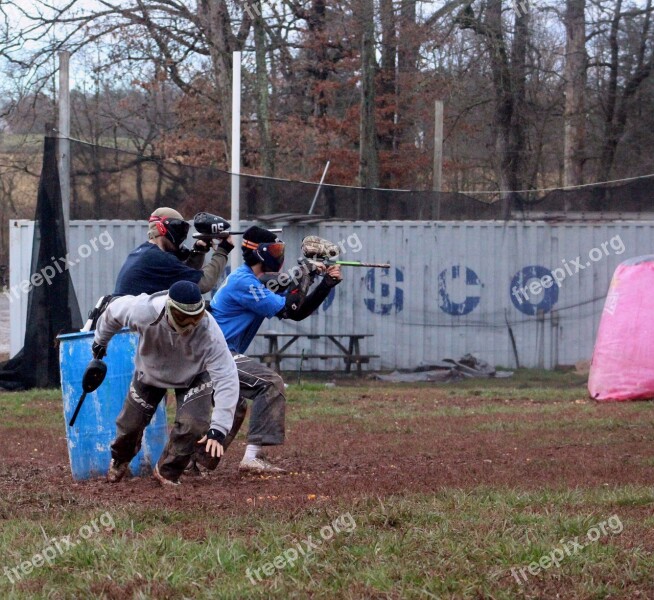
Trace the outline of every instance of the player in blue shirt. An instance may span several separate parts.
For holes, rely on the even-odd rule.
[[[253,401],[247,437],[248,445],[238,470],[249,472],[284,472],[258,456],[262,446],[282,445],[285,435],[285,393],[283,380],[277,373],[254,359],[244,356],[247,349],[264,319],[276,317],[300,321],[313,313],[342,279],[340,267],[306,263],[294,269],[294,275],[286,278],[290,281],[281,295],[270,290],[273,286],[263,284],[268,274],[278,274],[284,261],[284,244],[271,232],[256,226],[248,229],[243,236],[242,252],[245,263],[232,273],[213,297],[209,310],[218,322],[236,362],[240,384],[240,395],[233,426],[225,441],[225,450],[241,428],[247,409],[247,398]],[[309,291],[315,279],[320,274],[323,278],[313,291]],[[216,465],[204,465],[212,468]]]

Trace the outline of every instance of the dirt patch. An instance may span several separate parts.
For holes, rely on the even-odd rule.
[[[307,421],[291,423],[285,446],[270,450],[270,458],[290,471],[284,476],[242,476],[236,471],[245,446],[242,441],[235,443],[216,472],[205,478],[186,478],[180,489],[164,490],[152,479],[133,478],[112,486],[102,480],[76,482],[71,478],[64,436],[47,429],[3,429],[0,445],[4,463],[0,469],[0,496],[12,499],[11,511],[39,511],[56,496],[62,504],[85,506],[147,505],[153,507],[242,511],[244,507],[255,510],[262,505],[287,510],[361,496],[431,492],[443,487],[472,488],[480,485],[517,487],[526,489],[610,486],[629,484],[651,484],[654,479],[652,443],[654,432],[649,414],[626,404],[591,405],[582,409],[573,402],[561,402],[561,411],[541,413],[528,410],[535,406],[531,401],[511,401],[511,407],[526,409],[521,413],[465,414],[458,416],[439,416],[432,413],[445,402],[436,402],[428,389],[380,398],[363,395],[358,402],[360,418],[347,417],[326,423]],[[504,403],[504,399],[485,399],[475,397],[446,402],[447,407],[472,408]],[[393,421],[370,416],[402,403],[416,415]],[[184,532],[190,539],[202,535],[201,531]],[[611,428],[611,418],[625,423]]]
[[[68,466],[68,459],[66,439],[63,432],[55,434],[51,429],[41,428],[35,428],[29,429],[13,427],[11,428],[2,428],[0,436],[0,449],[2,453],[4,467],[31,464],[38,465],[60,463],[63,456]]]

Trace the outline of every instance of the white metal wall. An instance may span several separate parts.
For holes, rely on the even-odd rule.
[[[313,316],[298,324],[274,319],[263,324],[261,331],[320,333],[368,333],[374,336],[365,341],[361,351],[381,356],[371,363],[371,368],[406,368],[429,364],[447,357],[456,358],[468,352],[497,365],[513,366],[515,362],[506,321],[513,329],[521,365],[551,367],[557,364],[570,364],[590,357],[603,303],[614,268],[626,258],[653,253],[654,222],[631,222],[549,224],[544,222],[325,222],[318,225],[287,227],[282,235],[287,244],[287,267],[291,266],[304,235],[316,234],[338,243],[346,250],[340,258],[375,262],[390,261],[391,270],[344,268],[345,281]],[[128,253],[146,238],[146,222],[104,221],[71,222],[70,242],[71,256],[76,256],[76,249],[107,230],[115,244],[111,250],[100,249],[70,268],[83,316],[101,295],[112,291],[117,272]],[[33,228],[29,221],[11,221],[11,286],[28,277]],[[22,346],[27,298],[24,293],[11,303],[13,354]],[[510,290],[526,286],[558,269],[566,275],[559,286],[555,284],[521,296]],[[343,362],[315,360],[303,368],[340,369]],[[305,341],[304,348],[333,353],[323,342]],[[262,341],[257,339],[249,352],[262,352]],[[297,361],[287,360],[284,368],[297,368]]]

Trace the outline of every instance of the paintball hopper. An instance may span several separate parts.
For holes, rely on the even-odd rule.
[[[338,245],[317,236],[308,236],[303,239],[301,247],[302,253],[305,258],[327,260],[334,260],[339,255],[340,250]]]
[[[340,253],[341,247],[338,245],[317,236],[307,236],[302,240],[301,250],[304,258],[313,261],[318,261],[325,265],[336,265],[356,267],[377,268],[382,268],[386,269],[392,266],[388,263],[376,263],[353,261],[348,261],[336,260]]]
[[[73,426],[75,422],[87,394],[96,391],[104,380],[107,372],[107,365],[102,360],[96,359],[92,359],[89,363],[83,375],[82,384],[82,395],[79,400],[69,424],[69,428]]]
[[[209,240],[214,239],[225,239],[232,235],[242,235],[245,231],[231,231],[231,224],[224,219],[210,213],[202,212],[195,215],[194,220],[194,226],[196,230],[192,237],[195,239]],[[268,229],[268,231],[277,233],[283,231],[280,229]]]
[[[98,389],[104,380],[107,372],[107,367],[106,363],[99,359],[92,359],[89,363],[83,375],[82,386],[83,392],[91,393]]]
[[[211,238],[215,239],[221,237],[227,238],[230,233],[231,224],[227,221],[219,216],[204,212],[202,212],[195,215],[194,220],[194,226],[197,233],[193,233],[193,238],[198,239],[207,238]]]

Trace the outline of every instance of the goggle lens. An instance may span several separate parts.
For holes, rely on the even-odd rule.
[[[189,223],[185,221],[177,219],[167,219],[163,221],[163,222],[167,229],[171,230],[175,232],[175,234],[179,234],[184,236],[185,239],[189,231],[190,227]]]
[[[185,327],[189,325],[194,325],[200,322],[203,317],[205,313],[204,311],[196,315],[188,315],[180,311],[173,307],[170,307],[171,314],[177,324],[181,327]]]
[[[285,244],[281,242],[276,243],[261,244],[260,247],[261,252],[268,253],[272,257],[277,259],[284,258]]]

